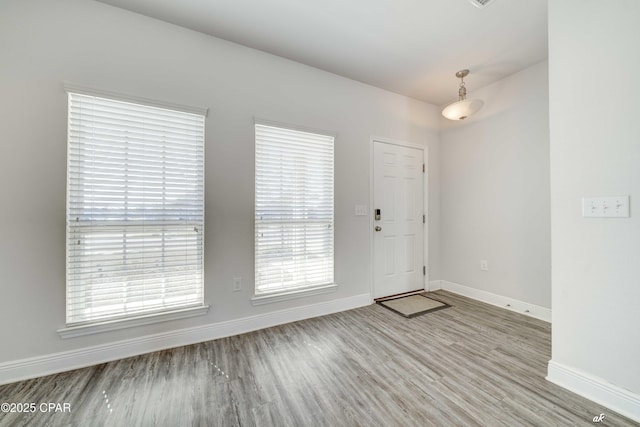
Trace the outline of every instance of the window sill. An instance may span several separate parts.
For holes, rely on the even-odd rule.
[[[317,287],[289,291],[277,292],[259,295],[254,296],[251,300],[252,305],[255,306],[272,303],[305,297],[322,294],[333,292],[337,290],[338,285],[334,283],[335,284],[324,285]]]
[[[110,321],[106,321],[84,325],[65,327],[56,331],[62,339],[64,339],[128,328],[173,320],[198,316],[207,314],[209,307],[208,305],[199,306],[159,313],[139,316],[137,317]]]

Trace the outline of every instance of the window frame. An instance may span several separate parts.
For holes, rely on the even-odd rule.
[[[200,267],[199,292],[200,296],[197,302],[182,305],[176,304],[168,308],[162,309],[155,308],[150,311],[139,311],[130,315],[120,315],[92,320],[69,322],[69,307],[68,293],[65,299],[65,304],[67,315],[66,327],[62,328],[57,331],[62,338],[67,338],[118,329],[206,314],[209,308],[204,302],[204,173],[205,125],[208,109],[174,104],[80,86],[74,84],[64,83],[65,92],[69,95],[67,100],[69,111],[67,119],[70,132],[71,129],[71,99],[72,95],[86,96],[131,104],[135,104],[135,108],[143,108],[148,107],[168,110],[173,114],[187,113],[202,116],[201,123],[202,134],[197,146],[202,158],[201,165],[201,186],[202,190],[197,192],[201,207],[200,231],[201,235],[198,239],[201,243],[196,243],[200,255],[197,263]],[[70,135],[67,135],[67,200],[65,216],[67,220],[66,234],[67,238],[66,264],[67,276],[65,288],[69,293],[69,249],[71,228],[68,224],[71,220],[69,206],[71,173],[79,174],[74,178],[86,177],[79,170],[72,170],[70,164],[71,148]],[[164,227],[170,225],[166,220],[158,222]],[[126,228],[129,224],[123,225],[115,225],[115,227]],[[114,125],[114,129],[124,129]],[[140,225],[134,221],[133,227]],[[147,221],[151,226],[155,221]],[[161,216],[167,212],[163,209]]]
[[[336,134],[334,133],[269,121],[256,119],[254,125],[255,182],[254,219],[254,268],[255,274],[254,295],[251,301],[253,305],[259,305],[336,291],[338,286],[335,282],[335,148]],[[276,287],[272,290],[262,291],[259,288],[260,263],[262,260],[259,255],[259,227],[267,221],[259,217],[259,189],[261,176],[258,170],[261,161],[259,151],[259,140],[258,131],[260,127],[265,128],[275,128],[277,132],[289,132],[302,135],[306,134],[323,139],[330,139],[330,149],[325,154],[330,153],[330,160],[329,165],[331,172],[328,176],[323,170],[318,172],[321,178],[326,178],[330,176],[330,187],[322,190],[330,192],[330,208],[331,214],[330,225],[330,254],[330,279],[321,283],[310,284],[301,284],[297,286],[290,286]],[[295,220],[287,221],[282,218],[274,218],[275,222],[282,223],[283,227],[287,224],[295,224]],[[289,142],[295,145],[294,150],[300,150],[300,146],[305,144],[298,141]],[[283,159],[280,168],[288,166]],[[303,194],[296,190],[296,196]],[[304,189],[309,181],[305,181]],[[284,193],[279,193],[280,198]]]

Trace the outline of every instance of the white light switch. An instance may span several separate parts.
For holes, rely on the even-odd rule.
[[[366,205],[355,205],[355,215],[358,216],[364,216],[368,215],[368,209]]]
[[[629,196],[612,196],[610,197],[586,197],[582,199],[583,203],[582,209],[583,211],[583,217],[629,217]]]

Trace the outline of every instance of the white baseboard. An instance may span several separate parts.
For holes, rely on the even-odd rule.
[[[440,289],[448,291],[483,302],[510,310],[522,314],[536,318],[547,322],[551,322],[551,309],[539,306],[522,301],[462,285],[444,280],[431,281],[429,285],[431,291]]]
[[[564,365],[551,360],[548,365],[548,374],[546,379],[555,384],[612,410],[635,421],[640,422],[640,395],[636,394],[579,370]]]
[[[434,280],[429,282],[427,291],[434,291],[442,289],[442,280]]]
[[[193,344],[249,332],[278,325],[352,309],[372,304],[371,294],[363,294],[355,296],[263,314],[229,321],[172,331],[74,350],[14,361],[0,363],[0,385],[71,370],[170,348]]]

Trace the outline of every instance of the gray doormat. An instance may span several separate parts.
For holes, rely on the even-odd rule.
[[[397,297],[376,301],[380,305],[407,318],[412,318],[420,315],[450,307],[448,304],[429,298],[422,294],[414,294],[410,295]]]

